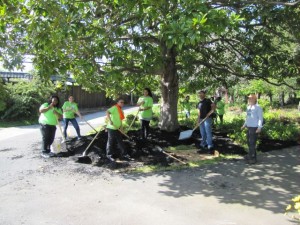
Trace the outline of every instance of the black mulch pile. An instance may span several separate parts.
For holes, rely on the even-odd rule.
[[[126,149],[134,161],[126,162],[121,160],[114,164],[113,168],[131,167],[135,167],[143,165],[156,165],[167,166],[173,163],[179,163],[167,155],[158,150],[157,146],[163,149],[165,149],[170,146],[187,145],[191,146],[191,149],[195,148],[199,149],[200,137],[200,133],[198,129],[193,132],[191,138],[184,140],[178,140],[181,131],[173,132],[167,132],[156,129],[151,129],[147,141],[140,139],[140,131],[130,131],[126,134],[131,138],[123,137]],[[58,156],[65,157],[70,157],[77,162],[80,163],[92,164],[98,166],[112,168],[110,161],[106,160],[105,153],[107,138],[107,133],[103,129],[89,149],[87,157],[80,157],[92,140],[95,135],[84,136],[81,140],[73,139],[67,142],[67,152],[58,153]],[[213,134],[214,150],[216,150],[222,155],[235,154],[243,156],[247,153],[244,148],[238,145],[234,144],[232,140],[228,137],[226,132],[223,132],[214,130]],[[267,140],[263,139],[258,147],[258,151],[266,152],[271,150],[275,150],[297,145],[297,142],[287,142],[276,140]],[[183,161],[187,161],[188,159],[181,155],[179,156],[167,150],[167,153]],[[204,150],[199,153],[205,155],[210,154]],[[181,127],[181,130],[188,130],[189,128],[185,127]],[[117,155],[113,156],[117,158],[121,156]]]

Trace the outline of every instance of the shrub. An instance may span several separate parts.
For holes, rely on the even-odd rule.
[[[38,117],[38,108],[42,103],[47,101],[48,96],[54,93],[54,86],[48,84],[44,85],[36,80],[29,82],[21,81],[14,85],[10,84],[6,85],[6,87],[9,93],[9,97],[6,100],[7,107],[2,116],[1,119],[6,120],[20,120],[34,118]]]

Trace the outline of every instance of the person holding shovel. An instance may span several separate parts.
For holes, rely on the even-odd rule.
[[[106,118],[107,122],[108,122],[106,127],[108,134],[108,139],[106,147],[106,155],[108,159],[112,162],[116,162],[113,156],[117,152],[114,152],[114,144],[116,144],[117,143],[120,150],[120,154],[122,158],[123,159],[127,160],[131,160],[130,156],[127,154],[122,138],[120,130],[122,129],[122,122],[125,118],[122,108],[124,105],[124,99],[120,98],[119,100],[118,98],[117,104],[113,106],[106,111]]]
[[[42,156],[46,158],[52,157],[56,155],[55,154],[50,152],[50,147],[52,144],[54,140],[56,131],[56,126],[58,122],[59,121],[57,120],[62,118],[62,112],[60,108],[59,107],[59,97],[57,96],[51,96],[49,102],[42,104],[39,109],[40,114],[39,119],[40,129],[42,136]]]
[[[248,102],[246,118],[245,122],[241,128],[242,130],[246,128],[247,128],[247,142],[249,150],[248,155],[245,156],[246,163],[253,164],[257,163],[256,154],[256,143],[258,134],[260,133],[263,125],[263,111],[261,107],[257,104],[257,98],[255,94],[250,94],[248,97]]]
[[[208,150],[211,154],[213,153],[212,148],[213,150],[212,133],[212,119],[211,115],[215,110],[215,105],[210,99],[206,98],[206,90],[202,90],[198,92],[200,100],[200,101],[197,108],[198,108],[198,123],[202,122],[200,125],[200,131],[202,139],[200,145],[201,150],[206,148],[206,145]],[[201,121],[204,120],[204,122]]]
[[[150,126],[150,120],[151,122],[153,111],[152,113],[153,101],[153,97],[150,89],[149,88],[145,88],[143,94],[143,96],[139,98],[137,104],[140,108],[139,109],[140,113],[139,115],[141,123],[141,129],[142,139],[145,140],[146,140],[149,134]]]
[[[77,135],[77,139],[79,140],[81,139],[80,130],[79,126],[75,117],[75,113],[76,114],[82,119],[82,115],[80,113],[78,109],[77,103],[74,102],[74,97],[70,95],[68,99],[69,100],[65,102],[62,107],[63,111],[64,129],[64,136],[67,141],[67,130],[69,122],[71,122],[76,131]]]

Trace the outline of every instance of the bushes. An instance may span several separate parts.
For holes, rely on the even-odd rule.
[[[50,84],[44,85],[38,81],[34,80],[30,82],[22,81],[15,84],[6,84],[6,88],[9,94],[9,96],[4,100],[5,106],[4,112],[1,118],[3,120],[9,121],[12,120],[19,120],[32,119],[37,118],[38,114],[38,108],[42,103],[47,101],[49,96],[54,92],[54,86]]]
[[[271,110],[265,113],[264,114],[264,119],[266,119],[266,123],[265,123],[259,136],[258,143],[259,145],[260,140],[263,139],[279,140],[288,141],[295,141],[299,138],[299,134],[300,130],[299,127],[298,116],[296,110],[284,109],[286,110],[281,109],[277,110]],[[242,126],[245,120],[245,114],[227,112],[225,119],[224,125],[216,124],[217,129],[226,131],[231,139],[232,139],[239,144],[245,146],[246,144],[246,132],[241,130],[241,126]]]
[[[7,102],[6,102],[9,96],[9,92],[5,85],[4,86],[1,82],[0,85],[0,112],[3,112],[7,107]]]

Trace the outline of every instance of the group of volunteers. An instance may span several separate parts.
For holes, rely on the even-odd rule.
[[[42,138],[42,156],[47,157],[52,157],[56,155],[50,151],[50,147],[54,141],[56,130],[56,126],[63,117],[64,124],[64,130],[63,134],[65,139],[68,138],[67,133],[68,123],[71,122],[76,130],[78,140],[81,139],[80,130],[75,115],[78,115],[82,120],[82,117],[74,100],[73,96],[69,96],[68,100],[63,105],[61,110],[58,96],[51,96],[50,101],[41,105],[39,110],[40,114],[39,121]],[[124,98],[119,98],[116,104],[109,108],[106,112],[106,129],[108,133],[108,138],[106,148],[106,158],[112,162],[116,161],[114,156],[118,153],[122,159],[129,160],[133,160],[127,152],[123,142],[122,135],[123,131],[122,122],[125,118],[123,110],[124,102]],[[213,142],[212,131],[213,115],[216,111],[221,123],[223,123],[223,119],[225,104],[220,97],[216,97],[216,102],[206,97],[206,90],[200,90],[198,93],[200,101],[197,105],[198,115],[197,123],[201,125],[199,126],[201,137],[200,148],[199,153],[206,148],[211,153],[213,153]],[[257,98],[255,94],[248,95],[248,103],[245,122],[241,129],[247,128],[247,142],[249,150],[248,154],[245,158],[246,162],[250,164],[256,163],[256,144],[258,135],[261,131],[263,124],[263,113],[262,109],[257,103]],[[153,104],[153,98],[150,88],[145,88],[142,96],[138,99],[137,103],[141,126],[141,139],[147,140],[150,128],[150,124],[153,114],[152,110]],[[191,105],[189,96],[186,96],[182,103],[186,118],[190,118]],[[115,145],[118,146],[119,152],[117,152]]]
[[[78,115],[82,120],[83,118],[78,108],[78,104],[74,102],[74,97],[69,95],[68,101],[64,102],[63,106],[60,108],[59,96],[54,95],[50,97],[49,101],[41,105],[39,109],[40,114],[39,119],[40,129],[42,136],[42,156],[46,158],[55,157],[55,153],[51,152],[51,146],[54,142],[56,131],[56,125],[59,125],[59,120],[63,119],[64,127],[63,135],[65,140],[68,140],[67,130],[69,122],[71,122],[77,133],[77,140],[81,140],[80,129],[75,116]],[[116,160],[112,157],[116,154],[114,146],[116,144],[118,145],[122,159],[132,160],[126,151],[122,138],[122,122],[125,118],[122,108],[124,105],[124,99],[119,98],[114,106],[110,107],[106,112],[106,129],[108,133],[108,137],[106,149],[106,156],[111,162]],[[149,134],[150,124],[152,117],[152,112],[153,100],[151,90],[145,87],[143,95],[138,100],[137,104],[139,107],[139,115],[141,123],[141,139],[146,140]]]
[[[68,138],[67,134],[67,130],[69,122],[71,122],[76,131],[77,135],[77,139],[79,140],[81,139],[80,130],[79,126],[75,117],[75,114],[79,116],[82,120],[82,116],[78,108],[77,103],[74,102],[74,97],[69,95],[68,102],[67,100],[60,109],[60,101],[58,96],[54,95],[50,97],[49,101],[41,105],[39,109],[40,114],[39,119],[40,129],[42,136],[42,157],[52,157],[56,155],[49,149],[54,141],[56,130],[56,126],[59,122],[59,120],[63,118],[64,124],[64,132],[63,130],[64,139],[67,140]]]

